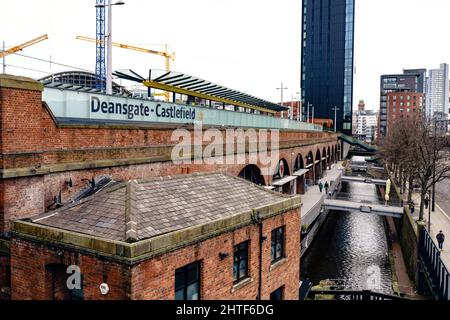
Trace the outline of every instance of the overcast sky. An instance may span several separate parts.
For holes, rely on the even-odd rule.
[[[299,91],[300,73],[301,0],[165,0],[161,1],[139,0],[124,0],[127,4],[113,8],[113,41],[156,49],[163,49],[153,44],[167,43],[176,51],[176,60],[172,70],[179,71],[273,101],[280,100],[280,93],[277,89],[282,81],[289,88],[285,93],[285,101]],[[404,68],[437,68],[441,62],[450,62],[450,41],[448,41],[450,0],[356,0],[355,69],[354,107],[359,99],[365,99],[368,109],[379,109],[379,76],[385,73],[399,73]],[[7,47],[19,44],[46,32],[50,39],[23,50],[22,54],[53,61],[90,70],[95,68],[95,49],[94,44],[74,39],[78,35],[95,37],[95,0],[1,0],[0,13],[0,41],[5,41]],[[145,76],[149,69],[164,69],[164,58],[114,47],[113,54],[113,69],[130,68]],[[66,70],[66,68],[17,56],[9,56],[5,63],[51,73]],[[38,78],[43,77],[45,73],[8,67],[6,72]]]

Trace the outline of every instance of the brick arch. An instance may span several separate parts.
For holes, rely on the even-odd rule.
[[[301,169],[304,169],[306,164],[305,165],[305,160],[302,154],[300,153],[298,153],[294,161],[293,167],[293,171]]]
[[[328,155],[327,162],[330,167],[331,165],[333,161],[332,162],[332,157],[330,145],[328,145],[327,152],[327,157]]]
[[[327,154],[327,150],[325,146],[324,146],[322,150],[322,158],[326,159],[321,161],[322,165],[322,171],[324,171],[328,170],[328,166],[327,163],[328,165]]]
[[[323,170],[322,166],[322,162],[321,160],[322,156],[321,151],[319,146],[316,150],[315,156],[315,160],[314,163],[318,161],[317,165],[316,163],[314,164],[315,184],[322,176]]]
[[[289,162],[285,159],[287,158],[281,157],[279,161],[277,163],[273,171],[273,175],[275,176],[276,175],[279,168],[279,166],[281,162],[282,161],[284,165],[284,176],[290,175],[291,173],[290,167],[289,166]]]
[[[238,176],[246,180],[256,184],[259,185],[266,185],[265,182],[264,176],[263,176],[260,168],[256,165],[252,164],[247,164],[241,171]]]

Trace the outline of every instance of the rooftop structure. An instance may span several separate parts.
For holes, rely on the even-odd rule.
[[[212,101],[220,102],[224,105],[230,105],[273,114],[277,112],[289,110],[288,108],[256,97],[251,95],[227,88],[223,86],[185,74],[177,72],[167,72],[159,70],[149,70],[149,79],[143,77],[131,70],[119,70],[113,73],[120,78],[144,84],[147,87],[171,92],[175,94],[180,94]]]
[[[57,87],[70,88],[94,92],[101,92],[104,85],[104,80],[102,86],[98,85],[98,79],[94,73],[82,71],[66,71],[47,76],[37,80],[45,85],[50,85],[53,87]],[[131,95],[131,92],[126,89],[122,86],[116,83],[113,83],[113,93],[118,94]]]
[[[134,180],[120,183],[92,196],[60,209],[36,216],[29,219],[33,224],[45,226],[109,240],[130,243],[152,238],[180,230],[215,222],[222,219],[229,219],[244,213],[251,213],[253,209],[286,201],[287,197],[275,192],[270,192],[243,179],[228,175],[212,173],[161,178],[139,181]]]

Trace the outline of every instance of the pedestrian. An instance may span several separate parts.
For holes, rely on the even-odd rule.
[[[325,193],[328,194],[329,185],[328,181],[327,181],[324,186],[325,190]]]
[[[415,207],[414,202],[411,201],[409,204],[410,213],[413,215],[415,210]]]
[[[322,193],[323,187],[323,185],[321,181],[319,183],[319,187],[320,193]]]
[[[428,209],[429,204],[430,200],[428,193],[427,193],[424,200],[425,208],[426,209]]]
[[[441,250],[443,250],[443,245],[445,240],[445,236],[442,231],[442,229],[436,237],[438,242],[439,248]]]

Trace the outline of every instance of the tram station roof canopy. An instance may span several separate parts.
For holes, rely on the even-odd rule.
[[[288,108],[232,89],[227,88],[223,86],[185,74],[179,72],[156,70],[149,70],[149,79],[146,79],[130,69],[114,71],[114,75],[120,78],[141,83],[149,87],[161,90],[183,94],[224,103],[273,113],[287,110]]]

